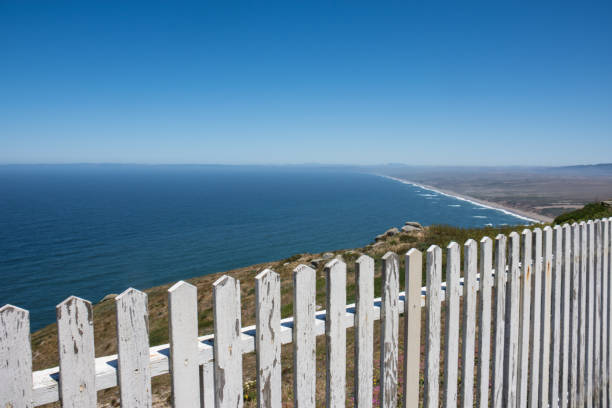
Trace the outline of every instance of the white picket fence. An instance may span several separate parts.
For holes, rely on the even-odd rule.
[[[60,400],[64,407],[96,407],[97,391],[120,385],[121,407],[150,407],[152,403],[151,377],[170,373],[172,380],[172,402],[174,407],[239,407],[243,406],[242,354],[257,352],[257,401],[259,407],[282,407],[281,345],[293,342],[294,407],[315,407],[316,379],[316,337],[326,334],[326,405],[333,408],[346,405],[346,329],[355,326],[355,364],[354,404],[361,408],[373,406],[374,321],[381,319],[380,364],[380,406],[429,407],[485,406],[502,407],[607,407],[612,401],[610,351],[612,337],[610,319],[612,218],[577,224],[533,229],[481,241],[466,241],[462,268],[458,243],[447,246],[446,283],[442,282],[442,249],[432,245],[426,253],[427,287],[421,288],[422,254],[413,248],[406,255],[405,292],[399,292],[399,257],[390,251],[382,258],[382,297],[374,298],[374,259],[364,255],[356,261],[356,304],[346,305],[346,264],[336,259],[326,264],[327,310],[316,312],[316,271],[305,265],[294,270],[294,317],[280,320],[280,276],[268,269],[256,276],[256,326],[241,328],[240,283],[227,275],[214,282],[214,335],[197,337],[197,292],[194,286],[181,281],[169,289],[170,344],[149,348],[147,294],[130,288],[116,298],[118,355],[95,358],[91,302],[72,296],[57,306],[60,367],[33,372],[28,311],[9,305],[0,308],[0,408],[32,407]],[[421,307],[425,307],[425,369],[420,371],[421,342]],[[404,366],[399,367],[399,318],[404,314]],[[444,337],[441,332],[442,300],[446,319]],[[441,345],[444,338],[444,369],[441,381]],[[424,376],[423,399],[419,401],[420,375]],[[398,393],[399,376],[404,375],[404,392]]]

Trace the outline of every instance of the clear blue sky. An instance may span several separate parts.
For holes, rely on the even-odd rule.
[[[334,2],[141,2],[0,1],[0,163],[128,162],[133,163],[374,163],[401,162],[413,164],[572,164],[612,162],[612,2],[597,3],[467,2],[338,3]]]

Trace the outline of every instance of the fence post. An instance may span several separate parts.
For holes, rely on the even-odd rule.
[[[533,255],[532,268],[532,289],[530,317],[530,329],[532,338],[530,345],[530,355],[531,353],[530,365],[529,408],[539,408],[539,402],[540,360],[541,348],[540,340],[541,334],[541,308],[543,292],[542,291],[542,230],[539,228],[535,228],[532,233],[532,251]]]
[[[294,353],[294,406],[301,408],[315,408],[316,379],[316,344],[315,321],[316,295],[316,273],[314,269],[304,265],[299,265],[294,271],[293,275],[294,283],[294,321],[293,331]]]
[[[503,375],[505,328],[505,314],[506,292],[506,252],[507,236],[500,234],[496,235],[495,256],[495,334],[493,354],[493,376],[492,399],[492,406],[495,408],[503,408]]]
[[[326,310],[326,362],[327,366],[326,387],[326,408],[337,408],[344,407],[345,403],[346,375],[346,328],[345,324],[346,304],[346,266],[344,262],[334,259],[325,265],[326,281],[326,297],[327,301]]]
[[[463,332],[462,355],[462,387],[461,385],[462,403],[464,408],[472,408],[474,397],[474,372],[475,348],[477,301],[477,264],[478,266],[477,251],[478,247],[476,241],[469,239],[464,246],[464,260],[463,311]]]
[[[460,301],[460,250],[457,242],[451,242],[447,247],[445,308],[445,329],[446,327],[444,362],[445,366],[444,371],[444,407],[457,407],[458,362],[459,346]]]
[[[405,310],[404,343],[405,347],[404,370],[405,379],[404,384],[404,395],[403,408],[418,407],[419,403],[420,361],[421,307],[422,258],[421,252],[412,247],[407,253],[405,257]]]
[[[32,358],[30,336],[30,330],[29,311],[7,304],[0,308],[0,407],[27,408],[33,407],[32,394]]]
[[[489,396],[489,376],[490,372],[489,367],[491,348],[491,304],[493,277],[492,276],[492,240],[488,237],[483,237],[480,242],[480,260],[479,264],[480,276],[480,295],[478,305],[480,319],[478,351],[479,349],[478,382],[477,386],[478,394],[477,405],[483,407],[488,406]]]
[[[528,387],[529,365],[530,318],[531,294],[532,264],[532,232],[528,229],[522,230],[522,269],[520,275],[520,310],[519,333],[519,366],[518,371],[519,375],[518,382],[518,406],[522,408],[526,408],[528,403]]]
[[[200,401],[199,388],[198,328],[197,295],[197,288],[186,282],[180,281],[168,289],[169,329],[170,351],[170,367],[172,386],[172,398],[174,407],[187,408],[199,408]]]
[[[282,404],[282,387],[280,324],[281,292],[280,276],[270,269],[266,269],[255,277],[256,313],[256,353],[257,375],[257,407],[262,408],[280,408]]]
[[[399,309],[399,260],[397,255],[392,252],[387,252],[382,259],[382,281],[383,283],[381,303],[381,339],[380,343],[381,397],[381,407],[390,408],[397,408],[398,363]]]
[[[146,293],[130,288],[115,298],[117,314],[118,361],[120,392],[122,408],[139,408],[152,406],[151,377],[149,346],[149,333],[147,299]]]
[[[519,266],[520,242],[520,237],[517,232],[513,232],[509,235],[510,241],[509,255],[510,261],[510,267],[507,284],[505,328],[504,379],[504,407],[515,407],[517,402],[518,351],[519,309],[520,286],[519,278],[520,270]]]
[[[240,282],[231,277],[226,275],[214,282],[213,287],[214,341],[214,368],[215,402],[216,408],[228,408],[232,407],[241,408],[243,404],[242,364],[241,333]]]
[[[355,406],[359,408],[371,408],[373,388],[372,382],[373,368],[373,333],[374,311],[373,307],[374,291],[374,260],[370,257],[366,255],[361,255],[356,262],[356,278],[357,282],[356,301],[355,332],[355,358],[356,362],[355,371]],[[419,303],[419,313],[420,311],[420,301]]]
[[[63,407],[85,408],[89,407],[95,408],[97,397],[95,382],[95,352],[94,345],[93,312],[91,302],[72,296],[56,306],[58,337],[59,364],[60,370],[60,397]]]
[[[440,341],[440,302],[441,280],[442,256],[441,250],[438,246],[432,245],[427,249],[427,270],[426,275],[427,279],[426,314],[426,349],[425,362],[424,385],[424,408],[438,408],[439,393]]]

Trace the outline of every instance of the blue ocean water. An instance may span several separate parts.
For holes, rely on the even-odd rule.
[[[425,225],[442,223],[463,227],[526,223],[522,219],[375,175],[336,170],[296,167],[159,166],[0,166],[0,305],[10,303],[30,310],[32,331],[54,321],[56,305],[71,294],[96,302],[107,293],[118,293],[131,286],[142,289],[157,285],[261,262],[283,259],[293,254],[363,246],[390,227],[403,225],[406,220],[418,221]]]

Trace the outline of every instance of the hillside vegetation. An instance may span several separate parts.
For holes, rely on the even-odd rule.
[[[557,224],[570,223],[603,218],[612,217],[612,205],[610,201],[605,201],[601,202],[589,203],[582,208],[557,216],[554,221]]]

